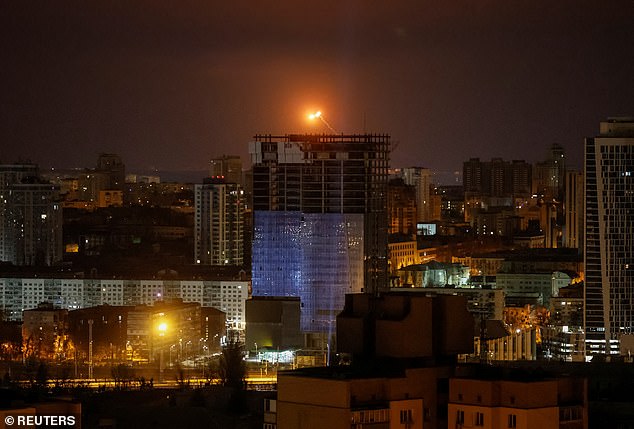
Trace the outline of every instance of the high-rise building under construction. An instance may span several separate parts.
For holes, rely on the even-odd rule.
[[[305,333],[334,333],[337,314],[343,309],[345,294],[357,292],[377,293],[387,286],[387,214],[386,203],[390,142],[390,136],[373,134],[343,135],[256,135],[250,146],[253,168],[253,207],[254,213],[252,271],[253,296],[295,296],[301,299],[301,326]]]

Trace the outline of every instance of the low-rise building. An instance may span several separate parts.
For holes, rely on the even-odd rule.
[[[463,286],[467,284],[469,277],[469,272],[468,267],[455,263],[444,263],[435,261],[431,261],[423,264],[416,264],[403,267],[395,272],[398,277],[400,285],[425,288],[432,287],[443,287],[447,285],[459,286]]]
[[[420,263],[417,247],[417,240],[405,239],[395,240],[388,243],[389,261],[390,271],[393,272],[407,266]]]
[[[99,306],[69,311],[69,334],[77,352],[84,358],[88,358],[91,340],[93,347],[93,361],[100,362],[100,361],[113,363],[124,361],[126,356],[126,348],[128,319],[128,312],[135,308],[130,306],[111,306],[106,304]]]
[[[157,303],[153,306],[138,306],[128,312],[127,341],[128,359],[132,361],[151,362],[160,361],[162,367],[185,360],[204,354],[204,339],[201,335],[201,317],[200,305],[196,303],[184,303],[179,300]]]
[[[68,329],[68,310],[59,308],[47,303],[42,303],[37,308],[24,311],[22,329],[23,347],[24,357],[32,356],[39,359],[64,359],[70,357],[71,351],[71,346],[69,342]]]
[[[507,304],[512,304],[520,306],[527,304],[549,306],[551,297],[555,297],[559,294],[559,289],[570,285],[572,279],[570,275],[563,272],[556,271],[554,272],[498,272],[496,279],[496,287],[503,290],[506,294]]]
[[[120,306],[151,305],[165,299],[181,299],[185,302],[195,302],[201,306],[215,308],[225,313],[227,323],[231,329],[243,330],[245,325],[245,302],[249,296],[250,282],[245,280],[205,280],[195,279],[183,280],[155,278],[151,279],[111,278],[49,278],[41,276],[36,278],[0,277],[0,311],[4,312],[6,320],[22,321],[22,311],[35,308],[39,303],[46,302],[67,310],[75,310],[103,305]]]

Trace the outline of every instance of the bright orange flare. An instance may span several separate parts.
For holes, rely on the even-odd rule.
[[[321,111],[317,111],[317,112],[309,114],[308,117],[311,120],[313,120],[321,117],[322,114]]]

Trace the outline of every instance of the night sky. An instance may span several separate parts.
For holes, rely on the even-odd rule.
[[[2,0],[0,18],[0,163],[30,160],[44,167],[94,167],[99,152],[120,153],[129,170],[206,170],[210,157],[236,153],[248,159],[248,142],[256,133],[329,132],[322,123],[308,123],[306,113],[318,108],[336,131],[389,133],[399,144],[392,156],[392,166],[425,166],[439,170],[459,170],[468,157],[541,160],[552,142],[564,145],[572,165],[581,167],[583,137],[596,135],[599,121],[609,116],[634,115],[634,0],[601,0],[353,1],[228,1],[98,0],[58,1]]]

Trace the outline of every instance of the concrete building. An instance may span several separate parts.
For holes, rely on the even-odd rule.
[[[416,189],[414,186],[406,184],[402,179],[391,179],[388,184],[387,204],[389,220],[388,234],[395,234],[413,235],[416,231],[417,217],[417,208]]]
[[[184,303],[179,300],[174,301],[158,302],[153,306],[138,306],[128,312],[127,335],[126,343],[127,359],[134,362],[142,361],[149,362],[161,361],[161,368],[204,354],[204,339],[201,335],[201,306],[197,303]]]
[[[474,338],[474,352],[470,359],[478,358],[486,362],[519,361],[537,360],[538,356],[537,346],[538,328],[534,327],[526,329],[506,330],[502,332],[498,329],[490,329],[491,322],[502,322],[498,320],[486,320],[487,331],[483,333],[477,332]]]
[[[416,167],[402,168],[402,175],[404,180],[407,185],[414,186],[416,190],[416,200],[417,222],[427,222],[440,220],[440,214],[442,198],[440,195],[436,195],[435,190],[435,186],[432,179],[432,172],[429,168]]]
[[[1,165],[0,173],[0,260],[19,265],[35,266],[40,265],[54,265],[62,261],[62,213],[59,195],[59,188],[41,179],[36,165]]]
[[[227,183],[233,183],[243,185],[242,168],[242,162],[239,156],[233,155],[223,155],[222,157],[214,158],[210,161],[209,172],[209,177],[221,177],[225,179]]]
[[[33,164],[5,164],[0,166],[0,261],[9,261],[13,257],[14,251],[13,246],[10,245],[11,231],[8,218],[7,217],[9,213],[8,199],[9,190],[12,185],[17,183],[21,183],[24,178],[31,177],[38,177],[38,167]]]
[[[449,362],[455,361],[457,354],[471,351],[473,338],[468,330],[465,335],[464,326],[473,327],[473,320],[467,311],[464,298],[452,296],[425,297],[402,293],[387,293],[377,297],[367,294],[346,295],[346,308],[337,318],[338,352],[353,354],[352,365],[320,368],[310,368],[278,374],[278,394],[274,410],[267,415],[267,424],[276,424],[278,428],[359,428],[363,427],[390,428],[446,428],[446,411],[449,379],[454,373],[454,368]]]
[[[389,257],[389,265],[391,274],[400,269],[407,266],[420,263],[419,254],[417,247],[417,241],[410,238],[412,237],[404,236],[390,236],[390,241],[388,245]]]
[[[350,367],[310,368],[278,374],[278,394],[276,404],[276,422],[278,428],[297,429],[317,429],[330,428],[335,429],[366,428],[397,429],[404,428],[417,429],[446,427],[446,417],[443,410],[447,402],[442,396],[442,386],[447,383],[452,371],[449,367],[408,368],[395,364],[382,367],[375,367],[365,371]]]
[[[585,360],[585,346],[583,329],[584,317],[584,301],[583,297],[584,289],[583,283],[577,283],[559,290],[559,296],[550,298],[550,315],[549,324],[542,328],[542,348],[547,358],[576,362]]]
[[[505,379],[451,378],[449,386],[448,428],[465,428],[469,427],[497,429],[540,429],[544,428],[561,429],[565,428],[586,429],[588,425],[587,383],[582,379],[567,378],[549,379],[539,379],[530,375],[519,378],[509,377]]]
[[[77,352],[85,359],[89,358],[90,339],[93,343],[93,361],[116,363],[125,361],[126,357],[127,327],[128,312],[135,308],[130,306],[121,306],[101,305],[95,307],[75,310],[68,312],[68,327],[70,337]],[[92,333],[89,331],[92,323]]]
[[[122,207],[124,202],[123,191],[119,190],[99,190],[98,197],[96,207],[102,208],[109,207]]]
[[[477,158],[472,158],[463,164],[463,175],[465,206],[465,221],[472,222],[476,215],[483,211],[487,211],[495,207],[519,207],[531,196],[531,165],[522,160],[515,160],[511,162],[505,161],[497,157],[488,162],[484,162]]]
[[[430,287],[423,288],[417,287],[403,287],[399,288],[392,288],[390,291],[431,297],[439,295],[447,295],[460,296],[465,298],[468,311],[478,320],[483,317],[488,320],[502,320],[505,306],[504,293],[501,289],[497,289],[474,287],[463,287],[459,288],[447,287],[440,287],[436,288]]]
[[[246,349],[251,350],[266,349],[281,351],[301,348],[304,343],[300,327],[300,300],[296,297],[254,297],[246,301]]]
[[[225,312],[212,307],[201,307],[201,338],[203,338],[204,343],[207,348],[208,352],[212,354],[221,352],[221,347],[224,339],[227,335],[227,317]]]
[[[556,271],[554,272],[531,272],[527,273],[499,272],[496,277],[496,287],[504,291],[506,296],[506,302],[518,306],[522,306],[526,304],[549,306],[551,297],[556,297],[560,289],[569,285],[572,279],[571,275],[563,272]]]
[[[612,354],[619,353],[619,336],[634,333],[634,307],[633,303],[634,285],[634,200],[632,196],[634,192],[634,118],[610,118],[600,124],[599,136],[585,139],[585,286],[585,331],[588,357],[598,353]]]
[[[195,302],[202,306],[215,308],[226,314],[226,324],[233,329],[243,330],[245,325],[245,302],[249,296],[249,282],[238,280],[211,280],[111,279],[97,279],[53,278],[37,277],[39,278],[0,278],[0,308],[4,313],[7,320],[22,320],[22,310],[36,308],[40,302],[48,302],[67,310],[74,310],[106,304],[116,306],[152,305],[165,299],[181,299],[185,302]]]
[[[307,333],[334,335],[335,316],[344,307],[344,294],[365,291],[373,294],[387,288],[387,211],[386,202],[390,138],[386,135],[258,135],[250,145],[253,167],[253,215],[252,276],[254,296],[277,296],[300,297],[302,308],[302,330]]]
[[[25,357],[31,356],[40,359],[60,359],[70,357],[72,351],[68,342],[68,310],[59,308],[49,304],[41,304],[36,308],[24,311],[23,316],[22,334],[23,342],[23,352]]]
[[[125,173],[125,166],[120,156],[116,154],[105,153],[101,153],[98,158],[95,172],[107,175],[108,180],[106,189],[123,191],[124,190],[126,174]]]
[[[440,356],[453,356],[472,351],[472,338],[471,331],[474,323],[473,318],[467,310],[465,297],[447,295],[430,297],[401,292],[390,292],[377,298],[364,294],[352,294],[346,296],[346,306],[337,318],[337,351],[362,356],[368,356],[402,358],[416,358]]]
[[[220,265],[235,265],[242,266],[244,262],[244,222],[245,200],[243,191],[238,183],[230,183],[224,178],[213,177],[204,180],[204,183],[195,185],[195,201],[196,213],[195,217],[194,250],[194,260],[195,264]]]
[[[542,162],[538,162],[533,166],[532,183],[533,193],[541,195],[547,200],[556,200],[560,201],[563,199],[565,175],[566,171],[565,154],[564,148],[555,142],[548,150],[546,159]]]
[[[399,278],[399,283],[402,287],[409,285],[415,288],[433,288],[444,287],[448,285],[459,287],[464,286],[468,283],[469,275],[469,268],[463,265],[456,263],[444,263],[435,261],[431,261],[426,263],[409,265],[396,270],[396,274]]]
[[[563,247],[577,248],[581,253],[583,249],[584,225],[584,177],[582,173],[573,171],[567,171],[565,177],[564,202],[564,213],[565,219],[563,233]]]

